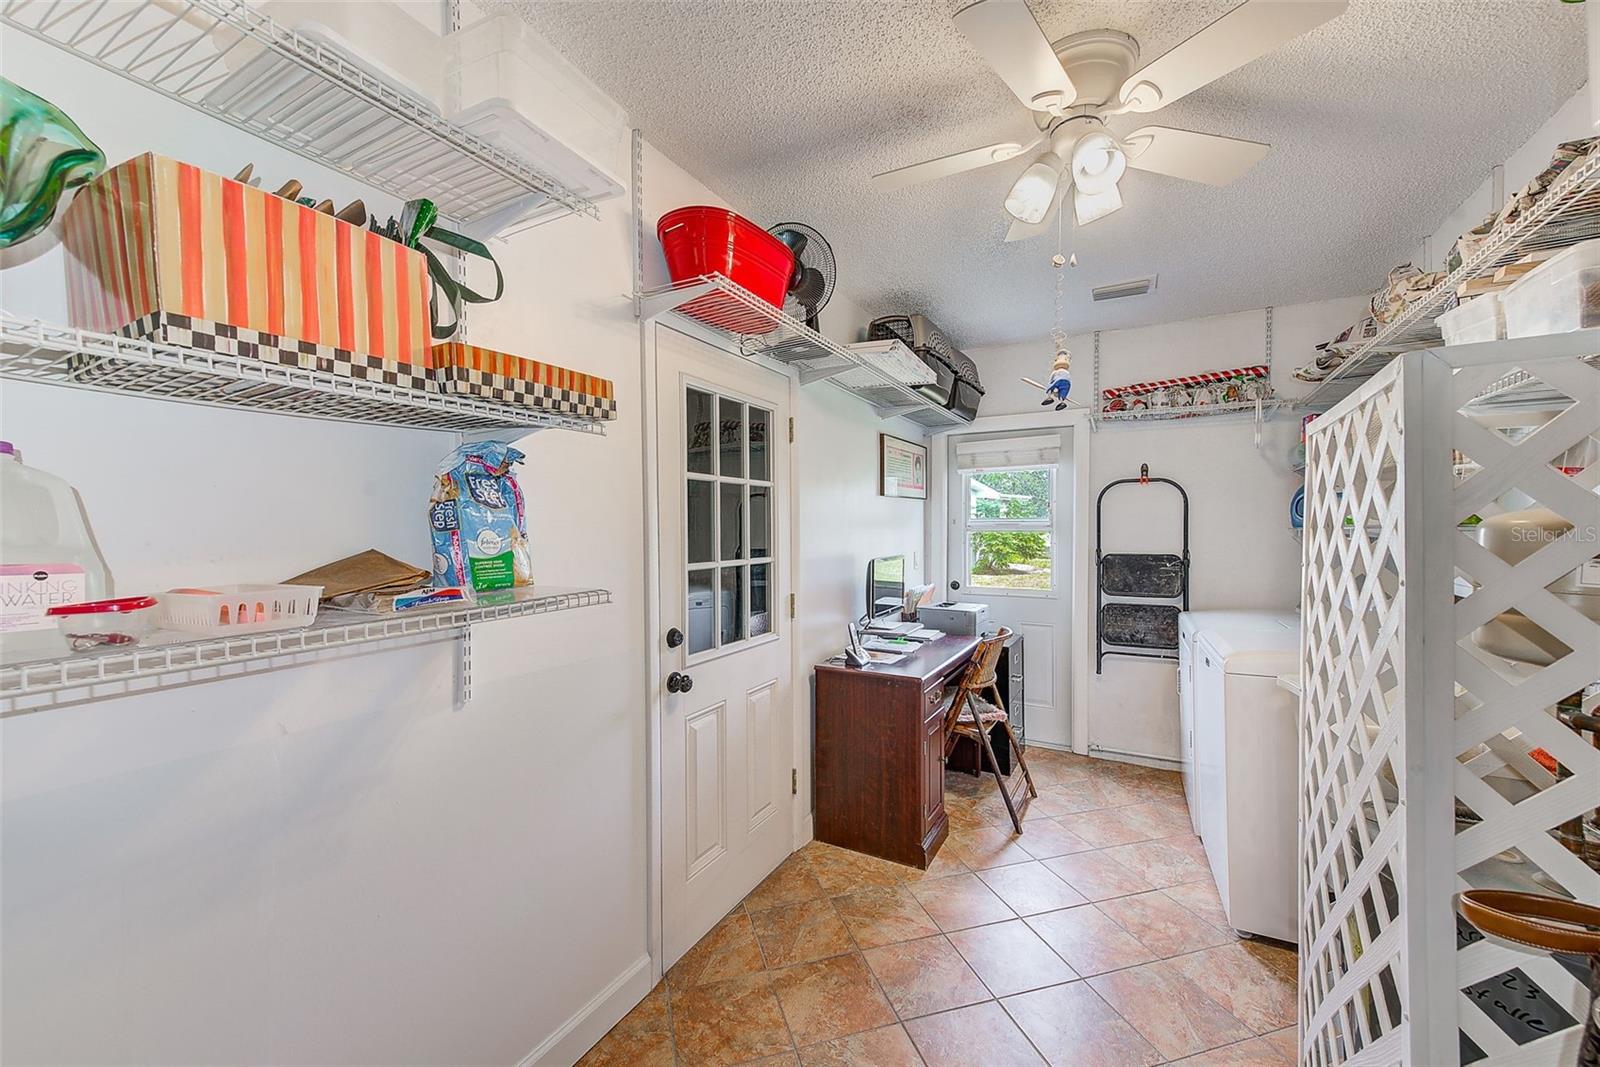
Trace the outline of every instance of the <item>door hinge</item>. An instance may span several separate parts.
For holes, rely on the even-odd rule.
[[[788,441],[792,444],[795,440],[795,420],[792,416],[788,418]]]
[[[791,795],[798,796],[798,772],[797,768],[791,768]]]
[[[791,592],[788,597],[789,605],[789,617],[793,620],[796,616],[796,595]]]

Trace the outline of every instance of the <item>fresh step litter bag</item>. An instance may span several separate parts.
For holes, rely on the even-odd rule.
[[[486,441],[461,445],[443,461],[438,471],[429,513],[433,548],[433,586],[468,586],[479,592],[532,584],[531,561],[527,539],[523,496],[512,469],[525,455],[506,442]]]

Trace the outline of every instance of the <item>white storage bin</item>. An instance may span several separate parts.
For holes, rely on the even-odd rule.
[[[314,622],[322,590],[321,586],[291,585],[221,585],[200,590],[175,590],[160,595],[161,627],[200,635],[227,636],[304,627]]]
[[[1446,345],[1452,345],[1499,340],[1505,338],[1505,322],[1502,295],[1497,291],[1483,294],[1463,302],[1457,307],[1438,316],[1437,320]]]
[[[443,92],[443,65],[440,59],[440,35],[413,18],[394,0],[363,0],[359,2],[328,2],[324,0],[265,0],[257,8],[280,26],[315,41],[327,44],[355,59],[377,79],[437,111]],[[269,53],[248,44],[225,53],[224,62],[235,71],[248,61]],[[292,63],[273,54],[266,62],[286,64],[286,71],[298,71]]]
[[[1600,326],[1600,238],[1579,244],[1556,256],[1506,289],[1503,294],[1506,336],[1512,338],[1549,335]]]
[[[444,115],[473,133],[524,158],[587,199],[601,200],[622,194],[629,152],[629,125],[626,113],[521,19],[511,14],[486,18],[445,37]],[[537,200],[531,200],[519,213],[498,213],[493,225],[502,227],[539,216]]]

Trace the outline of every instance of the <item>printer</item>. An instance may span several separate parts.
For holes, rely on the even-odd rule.
[[[946,602],[922,606],[918,611],[918,620],[923,627],[942,631],[951,635],[974,636],[982,634],[987,626],[987,604]]]

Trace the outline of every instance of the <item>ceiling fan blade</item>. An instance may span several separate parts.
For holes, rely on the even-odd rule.
[[[1130,167],[1215,186],[1227,185],[1243,175],[1270,151],[1269,144],[1160,126],[1145,126],[1124,138]]]
[[[1152,112],[1270,52],[1290,40],[1342,14],[1348,6],[1347,0],[1247,0],[1129,77],[1119,92],[1124,111]]]
[[[980,0],[953,15],[956,25],[1023,104],[1033,110],[1059,112],[1072,104],[1077,95],[1076,90],[1057,58],[1050,43],[1023,0]]]
[[[1005,238],[1006,243],[1030,239],[1050,231],[1054,222],[1056,213],[1061,209],[1062,198],[1071,187],[1071,182],[1064,179],[1059,183],[1055,198],[1041,221],[1035,224],[1026,223],[1013,219]]]
[[[1007,142],[964,151],[926,161],[873,176],[872,183],[878,190],[888,191],[974,169],[1015,158],[1036,146],[1043,138],[1038,138],[1027,144]]]

